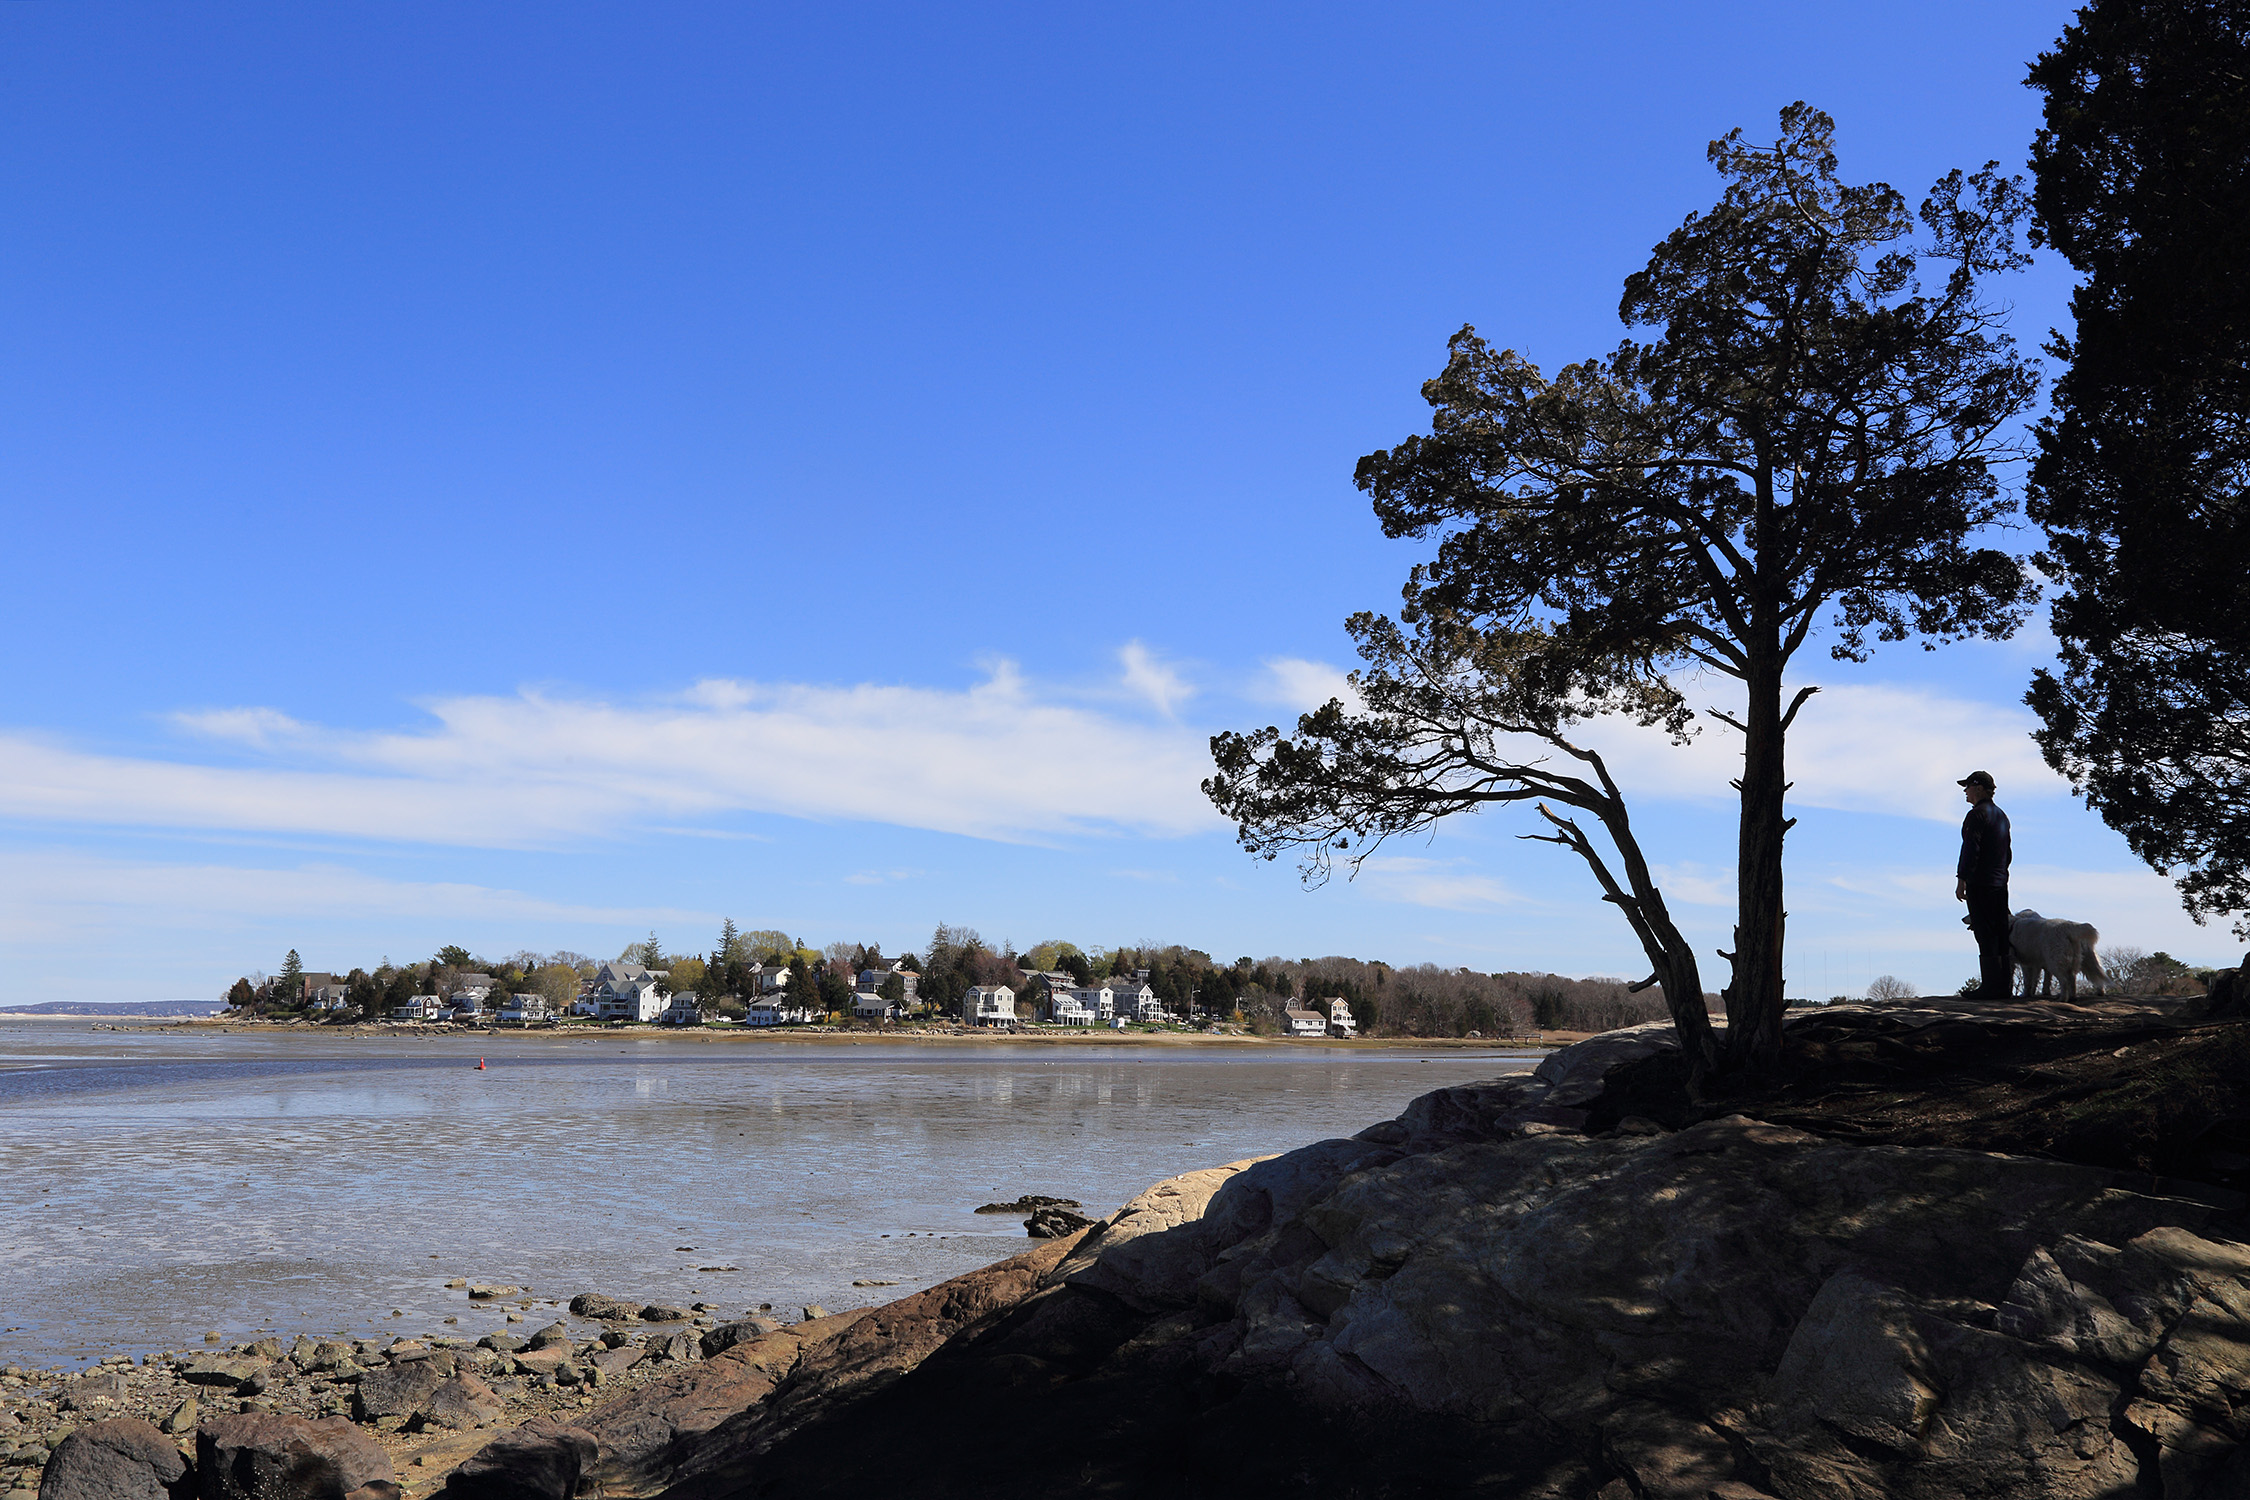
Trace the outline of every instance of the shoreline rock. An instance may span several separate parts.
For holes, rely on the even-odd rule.
[[[2250,1493],[2250,1201],[2229,1185],[2231,1151],[2196,1144],[2231,1118],[2250,1122],[2250,1022],[2199,1024],[2181,1009],[2121,1004],[1973,1007],[1919,1002],[1790,1016],[1799,1076],[1682,1112],[1659,1086],[1676,1056],[1662,1027],[1609,1034],[1548,1057],[1534,1074],[1436,1091],[1355,1137],[1166,1179],[1094,1225],[879,1308],[636,1334],[643,1308],[629,1304],[601,1338],[524,1350],[350,1346],[379,1392],[440,1357],[533,1420],[498,1431],[380,1417],[375,1442],[430,1442],[420,1457],[458,1500],[570,1500],[577,1489],[682,1500],[830,1493],[1048,1497],[1059,1489],[1196,1496],[1244,1493],[1806,1500],[1814,1496],[2217,1497]],[[224,1387],[179,1379],[199,1359],[254,1357],[248,1348],[184,1356],[161,1370],[164,1405]],[[299,1349],[275,1347],[269,1401],[314,1397]],[[1983,1150],[1999,1122],[2042,1156]],[[352,1394],[340,1367],[321,1380],[323,1402]]]
[[[1848,1138],[1759,1118],[1760,1100],[1673,1128],[1608,1096],[1668,1051],[1663,1033],[1642,1030],[1556,1054],[1533,1076],[1438,1091],[1357,1137],[1167,1180],[1091,1228],[880,1309],[743,1339],[582,1419],[601,1447],[590,1478],[611,1493],[697,1500],[822,1492],[1029,1497],[1082,1489],[1195,1496],[1252,1493],[1808,1500],[1815,1496],[2231,1496],[2250,1492],[2250,1222],[2241,1193],[2127,1166]],[[1934,1038],[1960,1055],[2017,1052],[2109,1058],[2134,1028],[2186,1049],[2250,1042],[2136,1008],[1927,1007],[1821,1018],[1845,1053],[1885,1036]],[[2150,1084],[2119,1067],[2105,1086],[2122,1098]]]

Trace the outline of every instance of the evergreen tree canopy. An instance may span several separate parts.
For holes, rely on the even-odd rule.
[[[2152,867],[2175,871],[2187,909],[2198,921],[2236,912],[2236,933],[2250,938],[2250,620],[2242,606],[2242,581],[2250,569],[2250,132],[2250,13],[2233,0],[2095,0],[2031,70],[2030,83],[2045,94],[2045,123],[2034,149],[2036,232],[2085,276],[2071,299],[2076,331],[2051,347],[2066,362],[2032,467],[2029,513],[2048,529],[2042,565],[2064,585],[2053,612],[2062,670],[2037,674],[2027,699],[2040,715],[2043,754]]]

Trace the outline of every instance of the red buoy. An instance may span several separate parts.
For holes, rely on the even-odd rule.
[[[481,1056],[477,1066],[477,1070],[486,1070],[486,1062]]]

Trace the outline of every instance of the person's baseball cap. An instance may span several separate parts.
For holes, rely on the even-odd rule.
[[[1968,776],[1959,780],[1956,784],[1964,787],[1975,785],[1983,787],[1989,790],[1995,789],[1995,781],[1989,772],[1981,770],[1971,771]]]

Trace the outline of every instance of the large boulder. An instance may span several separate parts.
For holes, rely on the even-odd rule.
[[[641,1304],[631,1304],[609,1296],[590,1292],[578,1294],[569,1302],[569,1311],[576,1316],[605,1320],[630,1320],[638,1317]]]
[[[194,1361],[181,1372],[181,1378],[190,1383],[236,1389],[247,1387],[267,1372],[268,1362],[251,1356],[216,1354]]]
[[[198,1500],[398,1500],[399,1490],[389,1457],[377,1442],[340,1416],[314,1420],[272,1413],[246,1413],[209,1419],[197,1429],[196,1479]]]
[[[580,1492],[584,1475],[594,1464],[600,1448],[594,1437],[582,1429],[551,1418],[530,1422],[496,1439],[448,1474],[444,1494],[448,1500],[573,1500]]]
[[[412,1417],[453,1374],[451,1362],[427,1358],[401,1360],[367,1371],[356,1384],[353,1410],[360,1421]]]
[[[442,1381],[419,1405],[414,1415],[415,1426],[425,1429],[435,1427],[462,1430],[488,1425],[504,1414],[505,1405],[488,1385],[472,1373],[462,1372]]]
[[[77,1428],[55,1448],[46,1463],[38,1493],[42,1500],[187,1500],[193,1493],[193,1477],[178,1447],[152,1424],[138,1418],[112,1418]]]

